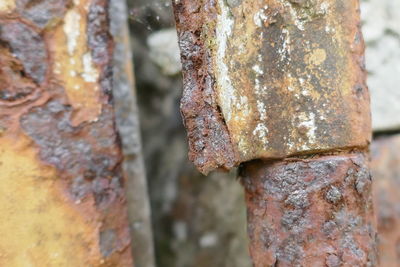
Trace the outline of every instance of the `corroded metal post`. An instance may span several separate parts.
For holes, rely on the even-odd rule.
[[[233,0],[203,1],[175,0],[174,4],[184,73],[184,91],[181,108],[188,134],[191,159],[203,174],[218,168],[228,169],[241,164],[241,178],[246,190],[252,258],[256,266],[360,266],[375,264],[375,228],[371,196],[371,180],[369,172],[368,148],[371,137],[369,94],[365,83],[364,44],[360,28],[358,0],[337,0],[333,1],[311,0]]]
[[[394,267],[400,265],[400,214],[399,210],[400,204],[399,186],[400,182],[400,156],[399,152],[400,148],[400,135],[397,134],[389,136],[384,136],[374,140],[371,147],[372,161],[372,172],[374,179],[374,185],[373,189],[374,197],[374,203],[377,211],[378,239],[379,239],[378,246],[380,265],[387,267]]]
[[[126,193],[129,222],[132,240],[136,241],[131,244],[133,257],[134,257],[136,266],[145,267],[155,267],[153,238],[150,206],[148,194],[147,182],[141,143],[139,116],[135,89],[135,83],[130,38],[130,34],[128,24],[128,9],[126,0],[112,0],[110,3],[110,30],[114,39],[115,44],[114,51],[113,70],[114,100],[116,115],[116,123],[118,131],[121,137],[124,158],[123,163],[124,176],[126,177]]]
[[[124,191],[125,182],[121,172],[121,153],[114,125],[112,98],[112,41],[108,31],[108,0],[40,1],[10,0],[0,3],[0,147],[0,266],[132,266],[129,231]]]

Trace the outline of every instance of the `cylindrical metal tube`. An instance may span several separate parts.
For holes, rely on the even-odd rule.
[[[256,267],[271,266],[376,266],[375,241],[375,224],[371,194],[372,181],[368,166],[368,158],[360,153],[335,156],[324,156],[313,159],[267,163],[260,161],[245,164],[241,170],[241,177],[246,193],[246,199],[248,210],[248,233],[250,238],[251,254]]]
[[[217,168],[230,168],[240,163],[246,186],[252,256],[256,266],[359,266],[375,264],[375,233],[368,166],[368,148],[371,138],[369,95],[365,79],[364,44],[360,28],[359,0],[207,0],[203,1],[175,0],[174,5],[182,57],[184,77],[184,94],[182,100],[182,112],[188,133],[190,157],[203,174]]]
[[[396,134],[391,136],[383,136],[378,138],[372,143],[371,148],[372,168],[371,168],[374,179],[374,185],[373,189],[374,197],[374,202],[376,209],[377,225],[379,236],[378,249],[380,266],[389,267],[400,266],[400,196],[399,192],[400,178],[400,152],[400,135]]]
[[[174,2],[184,73],[184,91],[182,101],[182,113],[188,133],[190,157],[204,174],[218,167],[227,168],[256,159],[279,159],[299,155],[367,147],[371,136],[369,96],[365,81],[364,56],[364,44],[360,28],[359,7],[358,0],[337,0],[333,1],[313,0],[292,1],[282,0],[202,1],[179,0]]]
[[[113,42],[109,32],[109,18],[108,0],[52,1],[27,1],[12,0],[0,2],[0,198],[0,266],[104,266],[127,267],[133,264],[130,248],[130,240],[125,193],[126,182],[121,169],[122,155],[116,130],[112,98],[112,70]]]

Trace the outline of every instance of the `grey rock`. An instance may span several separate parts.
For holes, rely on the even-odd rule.
[[[373,127],[375,131],[400,129],[400,30],[400,1],[386,0],[362,0],[361,12],[363,20],[363,33],[367,44],[366,55],[366,61],[368,73],[368,83],[371,93]]]
[[[178,74],[181,70],[181,64],[179,52],[177,33],[173,27],[168,29],[164,29],[153,33],[149,36],[147,40],[147,44],[150,50],[150,59],[155,63],[161,68],[163,73],[167,75],[173,75]]]

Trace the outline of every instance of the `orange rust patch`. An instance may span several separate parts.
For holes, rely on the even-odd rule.
[[[72,208],[70,201],[63,192],[66,188],[61,187],[59,178],[55,169],[45,165],[37,159],[37,151],[30,145],[31,141],[23,136],[19,136],[18,141],[13,138],[0,137],[1,146],[0,151],[0,204],[0,233],[1,237],[0,250],[0,266],[92,266],[101,261],[100,251],[98,245],[98,231],[99,225],[95,217],[85,217]]]

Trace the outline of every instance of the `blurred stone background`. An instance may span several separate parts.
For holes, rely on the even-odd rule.
[[[179,54],[170,0],[128,0],[131,12],[130,16],[131,40],[134,59],[137,93],[142,134],[144,158],[148,182],[152,214],[155,249],[157,265],[164,267],[251,267],[248,254],[246,232],[246,217],[242,189],[235,177],[235,173],[215,173],[206,178],[197,172],[187,158],[186,134],[183,127],[179,110],[179,101],[182,89]],[[373,123],[377,138],[381,140],[400,131],[400,0],[362,0],[363,29],[367,47],[366,57],[369,76],[368,81],[372,95]],[[389,179],[381,184],[387,186],[391,179],[400,180],[400,171],[387,171],[383,168],[375,172],[375,179]],[[396,205],[390,209],[390,216],[385,213],[379,223],[390,221],[399,222],[400,206]],[[374,145],[374,156],[380,158],[380,145]],[[394,168],[400,164],[389,163]],[[397,247],[400,254],[400,240]],[[399,262],[400,255],[394,260]]]
[[[374,131],[400,130],[400,1],[396,0],[362,0],[361,11],[363,22],[363,33],[367,45],[366,56],[366,61],[368,73],[368,86],[370,87],[372,102],[372,110]]]

